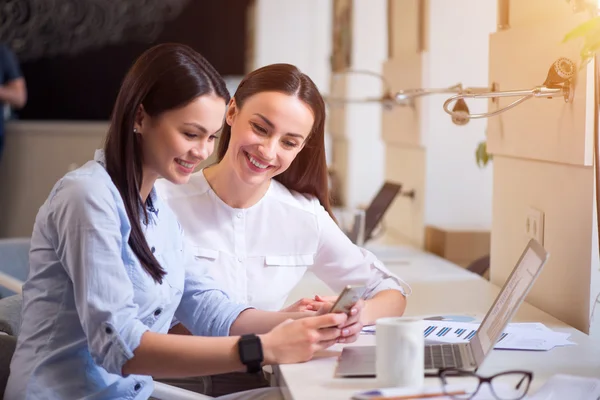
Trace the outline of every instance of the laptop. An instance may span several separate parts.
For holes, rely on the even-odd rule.
[[[425,370],[429,372],[444,368],[458,368],[468,370],[475,370],[480,367],[486,357],[500,338],[505,328],[520,306],[539,275],[549,256],[546,250],[535,240],[531,239],[524,250],[512,272],[477,330],[468,342],[448,344],[435,344],[429,343],[425,345]],[[375,346],[346,346],[343,350],[339,360],[335,377],[375,377]]]
[[[401,186],[402,185],[386,181],[365,211],[364,234],[364,244],[371,239],[373,232],[382,219],[384,215],[391,205],[394,200],[401,190]],[[355,223],[352,231],[347,234],[350,239],[353,243],[357,242],[359,235],[359,230],[362,224]]]

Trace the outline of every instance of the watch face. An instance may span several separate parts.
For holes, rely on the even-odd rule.
[[[244,354],[246,359],[251,360],[257,360],[261,359],[260,349],[260,345],[256,345],[259,344],[255,342],[253,343],[247,343],[244,347]]]
[[[238,346],[240,361],[247,366],[247,373],[258,373],[261,369],[261,363],[263,360],[262,345],[259,337],[253,334],[243,335],[238,343]]]

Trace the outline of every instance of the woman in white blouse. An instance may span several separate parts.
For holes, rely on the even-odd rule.
[[[288,64],[275,64],[258,69],[245,77],[230,102],[218,147],[218,163],[195,173],[188,184],[175,186],[166,181],[157,184],[159,192],[175,212],[195,252],[197,264],[208,267],[227,293],[238,302],[266,310],[281,310],[288,295],[308,269],[338,293],[346,285],[366,284],[368,288],[366,305],[362,311],[362,324],[372,324],[379,317],[402,315],[406,305],[404,283],[390,272],[373,254],[354,245],[339,228],[331,215],[324,141],[325,104],[315,84],[295,67]],[[289,307],[285,311],[311,309],[311,302],[305,299]]]

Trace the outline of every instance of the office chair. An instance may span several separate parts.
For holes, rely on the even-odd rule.
[[[473,261],[466,269],[479,275],[482,276],[486,273],[490,266],[490,255],[486,255],[484,256],[479,258]]]
[[[16,238],[0,239],[0,297],[6,297],[21,292],[21,287],[22,283],[27,277],[29,270],[29,258],[30,238]]]

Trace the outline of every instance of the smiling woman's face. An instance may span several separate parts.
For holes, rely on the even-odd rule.
[[[142,145],[144,173],[147,178],[155,178],[162,177],[173,183],[179,184],[186,183],[196,167],[211,155],[214,149],[216,134],[221,130],[226,107],[224,99],[212,94],[200,96],[185,106],[177,109],[167,111],[155,117],[148,116],[142,109],[136,121],[136,129],[142,137]]]
[[[241,109],[237,108],[234,100],[230,102],[230,107],[227,112],[226,123],[231,126],[231,136],[226,155],[224,159],[233,168],[240,179],[247,184],[260,185],[269,182],[271,178],[285,171],[302,149],[312,129],[314,122],[314,116],[309,106],[297,97],[278,92],[260,92],[246,99]]]

